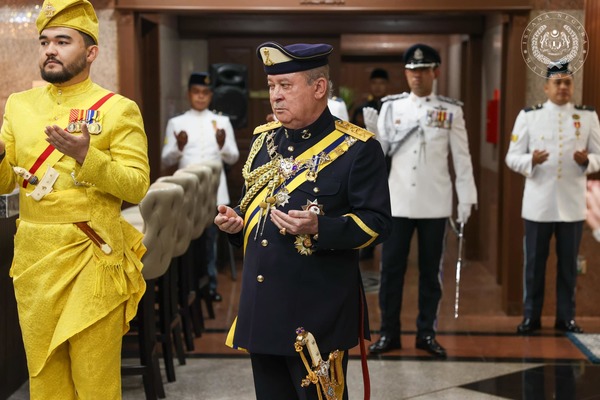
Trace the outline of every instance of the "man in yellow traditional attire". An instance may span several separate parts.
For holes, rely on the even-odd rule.
[[[90,67],[98,55],[98,20],[92,5],[86,0],[46,0],[36,22],[39,33],[39,65],[42,77],[49,85],[13,94],[8,98],[0,135],[0,193],[7,193],[20,186],[20,215],[15,241],[14,259],[11,268],[29,370],[31,399],[121,399],[120,359],[122,336],[127,330],[145,288],[140,258],[145,251],[140,234],[120,217],[121,202],[139,203],[149,187],[149,168],[147,156],[147,142],[139,109],[134,102],[94,84],[89,77]]]

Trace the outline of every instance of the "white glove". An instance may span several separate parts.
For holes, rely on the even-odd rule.
[[[362,110],[364,123],[367,130],[368,130],[378,136],[377,125],[378,115],[378,111],[371,107],[364,107]]]
[[[458,216],[457,220],[459,223],[463,223],[466,224],[471,214],[471,212],[473,204],[467,204],[459,203],[458,205],[457,212]]]

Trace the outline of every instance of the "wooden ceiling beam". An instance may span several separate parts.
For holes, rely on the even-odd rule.
[[[386,12],[393,11],[416,12],[442,12],[451,11],[458,12],[481,11],[525,11],[532,8],[532,0],[455,0],[451,1],[445,0],[255,0],[251,2],[244,0],[204,0],[200,3],[196,0],[171,0],[167,2],[163,0],[115,0],[115,8],[125,10],[145,12],[152,11],[175,11],[184,12],[197,10],[210,11],[245,12],[295,12],[299,11],[320,12],[324,11],[345,12]]]
[[[359,20],[355,15],[322,14],[316,15],[297,14],[291,15],[263,14],[259,15],[237,14],[205,14],[180,16],[178,20],[178,29],[182,38],[196,38],[214,35],[228,35],[251,34],[261,35],[267,32],[271,34],[297,34],[300,29],[304,35],[316,34],[321,35],[325,34],[338,35],[342,33],[365,34],[383,34],[387,33],[402,34],[481,34],[485,26],[484,16],[478,14],[441,16],[429,14],[425,15],[362,15]]]

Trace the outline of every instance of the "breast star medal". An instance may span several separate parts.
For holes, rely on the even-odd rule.
[[[296,236],[295,240],[295,244],[294,244],[298,252],[302,255],[303,255],[307,256],[312,254],[312,250],[313,244],[309,234],[301,234]]]
[[[324,215],[323,209],[323,205],[318,203],[316,198],[314,201],[311,201],[307,200],[307,204],[303,206],[302,205],[302,210],[307,211],[313,212],[317,215]]]
[[[312,239],[310,234],[301,234],[296,236],[295,242],[294,244],[297,250],[301,255],[305,255],[307,256],[312,254],[314,245],[313,240],[314,237],[315,241],[317,236],[316,234]],[[316,199],[313,201],[307,200],[307,205],[302,206],[302,210],[311,212],[317,215],[324,215],[323,208],[323,204],[318,204],[318,200]]]
[[[276,202],[276,206],[279,207],[284,205],[288,203],[290,198],[289,192],[286,187],[282,187],[275,195]]]

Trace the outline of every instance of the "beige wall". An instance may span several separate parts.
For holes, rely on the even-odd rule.
[[[38,33],[35,26],[35,22],[38,12],[35,6],[31,5],[0,6],[0,54],[3,54],[0,58],[0,108],[3,112],[6,100],[11,93],[26,90],[32,87],[33,82],[40,80],[38,61]],[[99,41],[100,47],[99,56],[92,66],[91,77],[95,82],[108,89],[118,92],[117,57],[117,50],[118,42],[116,32],[116,25],[114,15],[115,11],[111,9],[96,10],[100,23]],[[21,22],[11,22],[11,18],[21,18]]]

